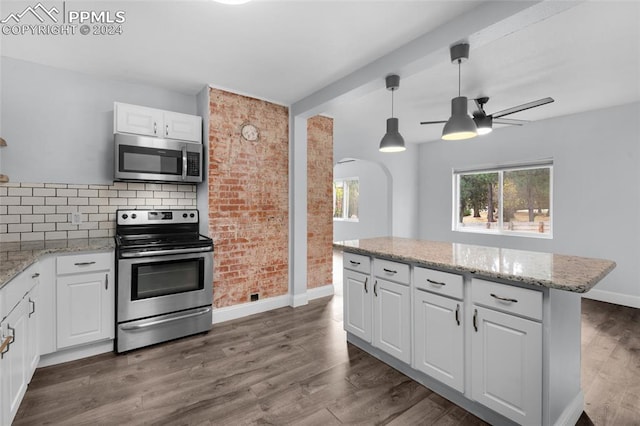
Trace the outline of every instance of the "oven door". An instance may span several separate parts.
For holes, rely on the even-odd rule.
[[[172,255],[165,255],[134,258],[122,258],[118,260],[117,303],[117,323],[156,316],[198,307],[211,306],[213,297],[213,251]]]

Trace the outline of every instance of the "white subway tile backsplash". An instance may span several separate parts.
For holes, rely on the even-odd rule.
[[[83,238],[112,237],[115,233],[116,210],[121,209],[150,208],[177,209],[196,208],[196,185],[187,185],[117,182],[112,185],[78,185],[43,183],[27,183],[11,182],[0,185],[0,242]],[[74,211],[81,213],[82,223],[75,225],[71,224],[71,215]]]
[[[29,214],[23,214],[21,217],[21,222],[24,223],[44,223],[45,221],[45,216],[41,214],[37,215]]]
[[[41,203],[43,204],[50,205],[67,205],[67,198],[65,197],[46,197],[45,199],[45,203]]]
[[[34,188],[33,191],[33,195],[36,196],[43,196],[47,197],[56,195],[56,189],[52,188]]]
[[[7,206],[8,210],[8,214],[14,215],[15,214],[32,214],[33,212],[33,206]]]
[[[20,205],[20,201],[21,201],[20,197],[14,197],[4,196],[0,198],[0,205]]]
[[[26,233],[21,233],[20,236],[21,241],[32,241],[43,240],[44,238],[45,233],[43,232],[24,232]]]
[[[23,232],[32,232],[32,224],[8,224],[8,233]]]
[[[33,195],[32,188],[23,188],[19,187],[21,188],[9,188],[8,191],[8,196],[29,196],[29,197]]]
[[[56,206],[33,206],[33,213],[36,214],[52,214],[56,213]]]

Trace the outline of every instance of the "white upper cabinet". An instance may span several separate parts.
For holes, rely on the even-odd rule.
[[[155,137],[190,141],[202,143],[202,117],[134,105],[116,102],[114,105],[114,132],[123,133],[130,133]]]

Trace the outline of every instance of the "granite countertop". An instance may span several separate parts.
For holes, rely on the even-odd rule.
[[[476,276],[491,279],[498,279],[580,293],[587,292],[616,267],[615,262],[607,260],[520,250],[445,242],[439,242],[393,237],[382,237],[347,241],[333,242],[334,247],[349,252],[367,255],[377,256],[427,267],[461,273],[470,273]]]
[[[42,256],[47,254],[56,253],[64,253],[90,251],[105,251],[115,249],[115,242],[113,237],[58,240],[19,242],[0,243],[0,289],[14,277],[27,268]]]

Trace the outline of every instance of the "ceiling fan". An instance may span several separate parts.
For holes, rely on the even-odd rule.
[[[526,103],[499,111],[488,115],[483,107],[489,102],[489,97],[481,97],[474,100],[478,109],[472,113],[474,122],[477,128],[477,132],[480,136],[492,132],[493,123],[497,124],[512,125],[522,125],[530,121],[527,120],[511,119],[502,117],[522,111],[544,105],[555,101],[552,97],[548,97]],[[438,124],[447,123],[447,120],[440,120],[438,121],[425,121],[419,123],[421,124]]]
[[[473,114],[473,119],[469,117],[466,97],[460,95],[460,64],[469,57],[469,44],[465,43],[460,43],[450,47],[450,53],[451,61],[458,64],[459,77],[458,82],[458,97],[452,98],[452,115],[448,120],[430,121],[424,121],[419,124],[438,124],[445,123],[443,131],[442,139],[449,140],[466,139],[491,132],[493,124],[522,125],[528,121],[503,118],[501,117],[550,103],[555,101],[549,97],[516,106],[491,114],[487,114],[484,109],[484,105],[489,101],[489,97],[481,97],[474,100],[478,108]]]

